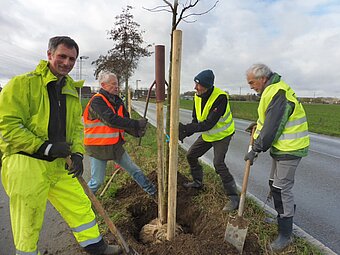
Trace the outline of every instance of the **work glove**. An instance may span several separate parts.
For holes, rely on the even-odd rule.
[[[184,138],[188,137],[197,132],[198,126],[198,124],[197,123],[193,123],[185,124],[179,123],[179,140],[183,143]]]
[[[66,169],[70,172],[67,174],[72,175],[72,179],[73,178],[77,177],[82,176],[84,168],[83,167],[83,155],[80,153],[72,153],[71,158],[71,164],[70,166],[66,165]]]
[[[71,150],[70,148],[71,144],[66,142],[54,142],[56,143],[49,144],[45,147],[47,148],[50,147],[48,151],[47,152],[47,156],[50,156],[56,158],[64,158],[70,155],[71,154]]]
[[[244,159],[245,161],[249,160],[250,161],[250,165],[253,165],[253,163],[256,159],[258,157],[258,153],[252,150],[251,150],[245,155]]]
[[[258,125],[257,124],[256,122],[253,122],[250,124],[249,125],[245,130],[247,132],[251,133],[254,126]]]
[[[179,125],[179,139],[181,142],[182,144],[184,139],[185,138],[187,137],[186,125],[185,125],[180,122]]]
[[[146,126],[148,122],[148,119],[144,118],[143,118],[139,120],[137,120],[137,137],[143,137],[145,134],[146,130]]]

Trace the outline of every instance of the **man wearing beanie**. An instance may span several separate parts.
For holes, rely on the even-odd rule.
[[[191,123],[185,125],[181,123],[179,125],[179,139],[182,143],[184,138],[198,132],[202,133],[189,149],[186,156],[189,164],[193,181],[182,184],[186,188],[192,188],[201,189],[203,186],[203,172],[202,167],[197,159],[202,156],[213,146],[214,156],[213,163],[216,171],[221,178],[225,192],[229,199],[229,201],[223,209],[223,211],[229,212],[238,208],[239,201],[239,197],[234,179],[225,163],[225,158],[231,138],[235,131],[234,123],[230,109],[228,98],[228,94],[220,89],[214,86],[214,74],[212,70],[203,70],[194,79],[196,93],[194,99],[194,106],[192,114],[193,119]]]

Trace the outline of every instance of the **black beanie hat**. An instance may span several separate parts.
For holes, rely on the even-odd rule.
[[[213,71],[208,69],[209,70],[204,70],[200,72],[200,73],[195,76],[194,80],[197,84],[198,83],[204,87],[209,89],[209,88],[213,87],[214,83],[214,75]]]

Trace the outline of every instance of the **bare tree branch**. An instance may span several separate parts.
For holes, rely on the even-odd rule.
[[[169,1],[165,0],[162,1],[166,3],[166,5],[156,6],[158,7],[152,8],[148,8],[142,7],[142,8],[151,12],[160,12],[164,11],[172,13],[174,12],[174,9],[172,5]],[[169,10],[165,8],[170,7],[170,10]]]
[[[168,6],[158,6],[154,8],[150,8],[142,7],[144,9],[151,12],[167,12],[172,13],[172,10],[167,9]]]
[[[207,10],[203,12],[197,13],[192,13],[185,15],[184,14],[187,10],[194,7],[198,4],[199,0],[196,0],[193,4],[191,0],[190,0],[190,4],[187,5],[187,2],[185,7],[183,4],[183,7],[179,17],[176,23],[176,27],[182,20],[187,23],[193,23],[197,20],[190,21],[186,20],[188,18],[194,16],[199,16],[204,15],[208,13],[218,5],[219,0],[216,1],[212,7],[211,7]]]

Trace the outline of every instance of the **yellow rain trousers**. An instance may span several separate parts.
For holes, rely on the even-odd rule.
[[[39,238],[39,234],[42,227],[47,200],[47,198],[61,215],[71,228],[76,239],[82,247],[99,242],[102,238],[99,232],[98,226],[95,220],[95,215],[91,208],[91,203],[77,179],[70,176],[65,168],[65,159],[57,159],[52,162],[37,159],[19,154],[13,154],[4,158],[1,174],[3,186],[10,199],[10,212],[13,236],[17,255],[40,255],[37,249],[37,245]]]

